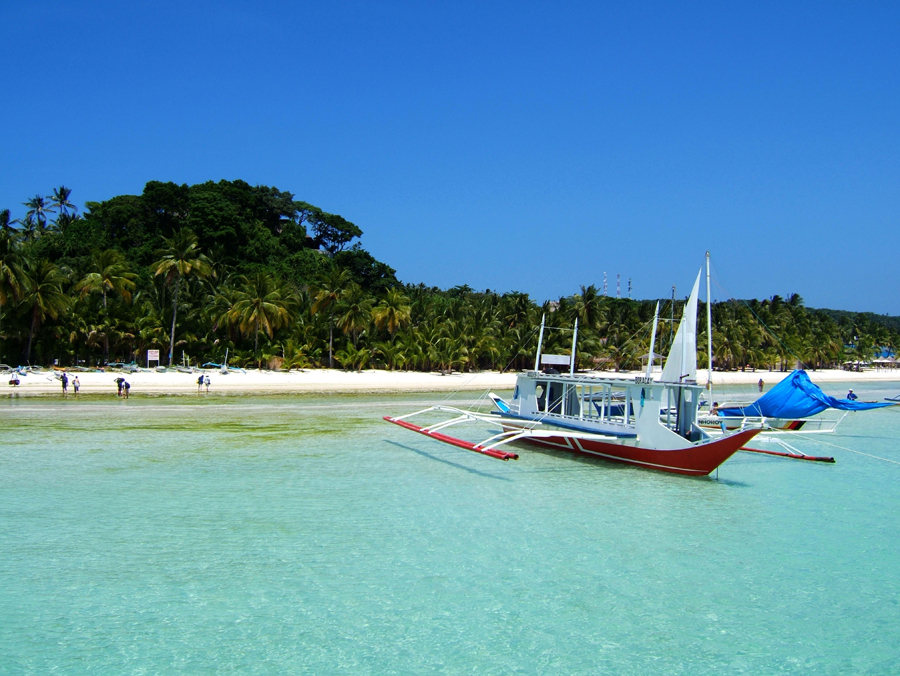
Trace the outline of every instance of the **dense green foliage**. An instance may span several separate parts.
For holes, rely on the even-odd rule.
[[[575,318],[579,323],[579,368],[636,368],[648,350],[655,302],[607,298],[593,286],[581,287],[579,294],[538,305],[524,293],[477,292],[466,286],[446,290],[399,283],[393,270],[359,246],[360,227],[276,189],[233,180],[189,186],[150,181],[141,195],[122,195],[103,202],[88,202],[86,214],[78,214],[65,187],[27,201],[25,216],[12,222],[8,209],[0,214],[0,358],[7,363],[99,364],[116,361],[143,363],[147,349],[159,349],[164,361],[223,362],[227,349],[230,364],[289,368],[339,365],[348,370],[372,367],[436,370],[531,367],[541,315],[548,315],[545,353],[569,354]],[[799,362],[813,368],[872,358],[878,348],[896,348],[900,323],[896,318],[808,309],[797,294],[788,297],[714,304],[714,360],[717,368],[791,368]],[[660,328],[656,352],[666,354],[673,330],[665,321]],[[680,317],[683,301],[661,301],[661,317]]]

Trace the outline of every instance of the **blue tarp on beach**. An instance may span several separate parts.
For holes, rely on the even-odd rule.
[[[794,419],[808,417],[830,408],[848,411],[857,411],[874,409],[892,405],[888,403],[873,403],[838,399],[826,394],[812,382],[804,370],[795,370],[771,390],[751,405],[743,407],[723,408],[719,409],[719,415],[733,417],[748,416]]]

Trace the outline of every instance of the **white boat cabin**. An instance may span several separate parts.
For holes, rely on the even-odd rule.
[[[580,430],[625,438],[634,437],[661,436],[671,442],[670,434],[675,434],[688,442],[698,441],[705,436],[697,424],[697,410],[703,387],[694,383],[660,383],[641,375],[632,380],[577,374],[559,374],[530,371],[519,375],[509,409],[499,414],[505,418],[539,422],[562,428]]]

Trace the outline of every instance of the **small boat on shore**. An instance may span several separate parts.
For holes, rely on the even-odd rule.
[[[508,402],[494,394],[490,395],[497,409],[489,414],[480,414],[445,406],[435,406],[400,417],[385,416],[385,420],[442,442],[503,460],[518,459],[518,454],[506,450],[509,444],[525,442],[547,448],[576,453],[665,472],[698,476],[710,474],[761,431],[761,426],[749,426],[739,430],[710,435],[699,423],[701,396],[705,388],[697,382],[697,356],[696,347],[698,294],[702,270],[694,285],[660,379],[654,380],[649,366],[646,374],[629,379],[575,373],[578,323],[574,328],[571,355],[541,355],[545,325],[542,321],[534,370],[519,373],[512,399]],[[444,433],[448,428],[465,423],[493,423],[502,429],[477,444]],[[422,426],[412,423],[409,419],[428,413],[453,414],[450,418],[434,424]],[[540,371],[542,363],[558,367],[567,364],[569,373],[561,373],[554,368]],[[654,347],[657,323],[654,319],[651,353]]]

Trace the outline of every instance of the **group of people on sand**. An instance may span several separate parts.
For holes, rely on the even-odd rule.
[[[63,395],[67,395],[70,382],[76,397],[80,389],[80,382],[77,374],[70,380],[66,371],[63,371],[60,377]],[[117,396],[129,399],[131,385],[121,376],[115,379],[117,386]],[[208,394],[211,381],[209,374],[201,374],[197,381],[199,394],[204,385]],[[19,375],[17,371],[13,370],[10,376],[9,384],[14,387],[20,384]]]
[[[117,396],[122,397],[127,398],[128,400],[131,386],[124,378],[120,376],[115,379],[118,389]]]
[[[207,394],[209,392],[210,382],[211,382],[210,378],[208,374],[202,374],[197,378],[198,389],[198,393],[200,393],[203,386],[205,386]]]
[[[61,382],[63,394],[66,395],[68,392],[69,379],[67,374],[64,370],[61,375]],[[75,375],[72,380],[72,384],[74,395],[78,395],[80,388],[80,383],[79,379],[77,375]]]

